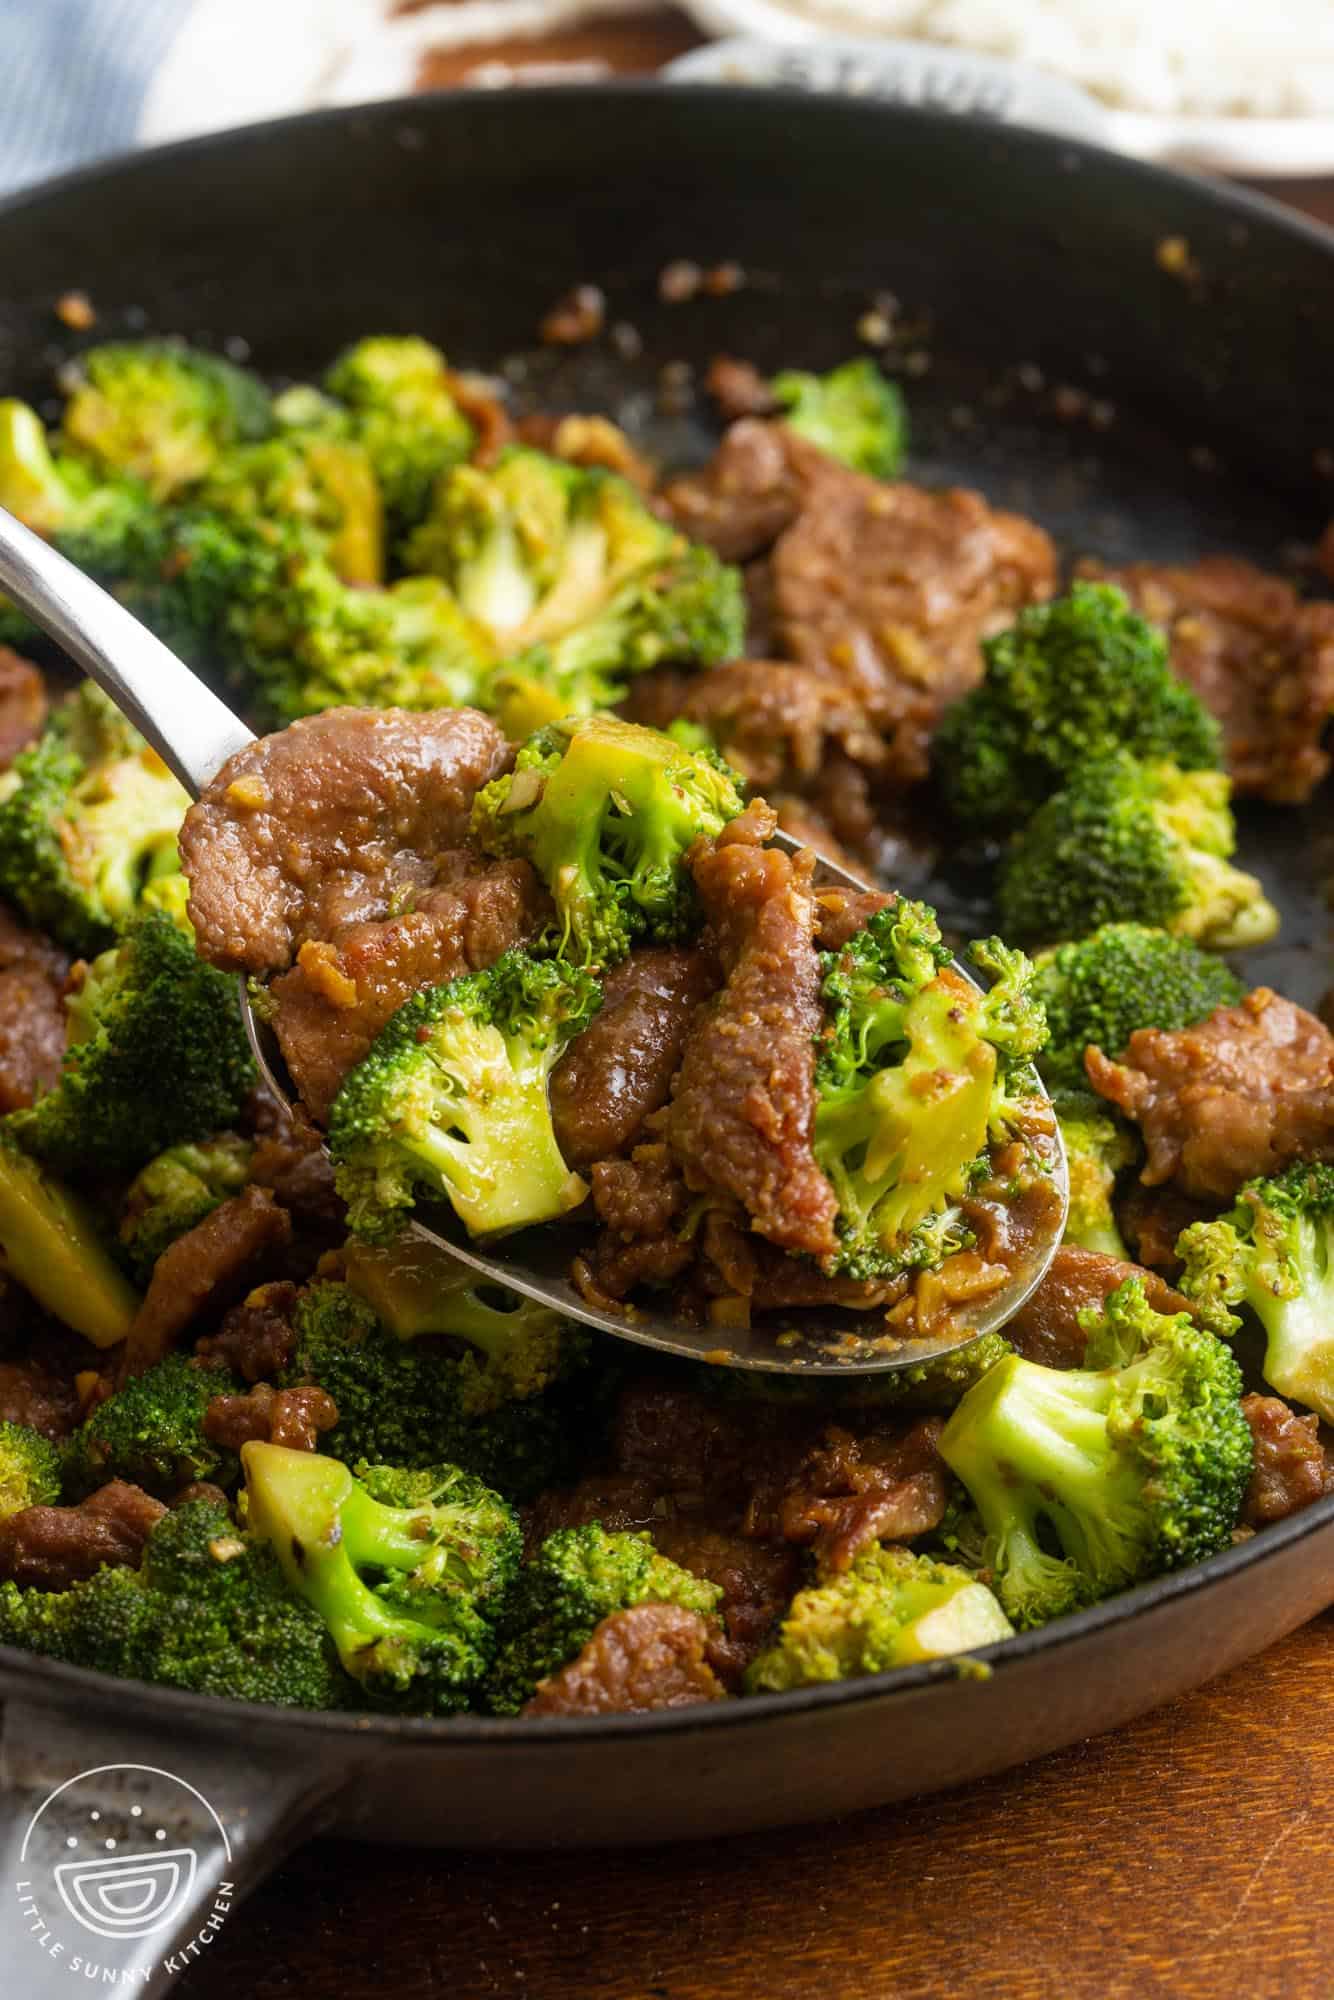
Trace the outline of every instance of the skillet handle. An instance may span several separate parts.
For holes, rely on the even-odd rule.
[[[147,1722],[128,1724],[25,1697],[6,1700],[0,1732],[0,1963],[6,1967],[5,1989],[30,2000],[69,2000],[72,1973],[81,1981],[162,1995],[212,1947],[234,1917],[235,1906],[301,1841],[324,1825],[350,1774],[350,1759],[286,1754],[245,1739],[200,1736]]]

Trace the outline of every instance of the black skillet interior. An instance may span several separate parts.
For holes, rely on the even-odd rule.
[[[1252,200],[1036,134],[790,94],[624,87],[426,100],[323,115],[184,146],[71,179],[0,210],[0,390],[42,398],[74,344],[52,311],[62,292],[84,289],[100,313],[94,338],[152,328],[227,348],[278,377],[316,371],[342,342],[369,330],[426,332],[459,364],[492,369],[506,355],[517,397],[531,404],[608,409],[669,459],[700,455],[710,435],[703,403],[681,409],[682,362],[697,372],[721,349],[767,365],[826,366],[856,350],[863,315],[892,293],[904,336],[886,358],[905,369],[914,436],[910,475],[928,482],[961,479],[1041,520],[1069,554],[1168,556],[1231,548],[1274,566],[1317,537],[1334,504],[1334,384],[1319,334],[1334,321],[1334,257],[1323,234]],[[1245,853],[1284,908],[1284,940],[1248,968],[1309,1003],[1327,984],[1329,816],[1316,806],[1247,814]],[[571,352],[538,349],[533,330],[555,298],[579,280],[605,288],[609,324],[634,328],[639,352],[611,339]],[[658,297],[658,272],[672,259],[742,264],[747,283],[732,295],[673,306]],[[972,879],[946,870],[938,882],[945,913],[963,926],[979,919]]]

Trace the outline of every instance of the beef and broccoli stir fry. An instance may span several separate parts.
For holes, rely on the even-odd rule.
[[[1040,525],[904,476],[906,417],[898,391],[866,360],[821,377],[719,364],[711,375],[727,425],[710,464],[665,479],[603,415],[522,417],[420,339],[370,338],[337,359],[322,383],[272,389],[236,365],[163,340],[94,347],[64,374],[59,421],[0,402],[0,501],[107,585],[269,733],[232,759],[194,806],[121,716],[0,604],[0,1643],[136,1679],[281,1705],[516,1716],[654,1709],[842,1680],[986,1646],[1216,1552],[1334,1490],[1334,1037],[1316,1015],[1246,978],[1236,955],[1277,931],[1263,883],[1236,865],[1232,793],[1296,803],[1323,779],[1334,690],[1334,610],[1234,557],[1103,569],[1090,551],[1068,577]],[[586,1298],[622,1315],[655,1296],[726,1334],[836,1307],[887,1343],[965,1327],[1051,1216],[1058,1128],[1072,1184],[1066,1237],[1042,1283],[1006,1327],[889,1376],[805,1379],[662,1361],[486,1282],[404,1226],[444,1204],[474,1237],[557,1224]],[[907,812],[990,866],[997,934],[951,950],[925,901],[821,883],[818,851],[873,878]],[[259,1088],[236,1003],[238,973],[273,1027],[301,1101],[293,1112]]]

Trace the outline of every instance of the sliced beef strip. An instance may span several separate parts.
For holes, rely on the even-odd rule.
[[[299,1228],[341,1237],[345,1232],[345,1206],[336,1191],[333,1168],[316,1129],[297,1111],[289,1115],[285,1113],[257,1139],[251,1159],[248,1179],[252,1184],[269,1189],[278,1203],[289,1211]]]
[[[682,1513],[649,1522],[649,1531],[659,1552],[697,1576],[718,1585],[723,1593],[717,1612],[724,1629],[725,1643],[712,1646],[710,1658],[717,1672],[731,1684],[762,1646],[799,1586],[803,1564],[797,1547],[763,1542],[743,1535],[737,1528],[715,1523],[708,1517]]]
[[[329,940],[348,925],[387,918],[404,896],[431,888],[438,858],[465,841],[472,799],[479,788],[509,768],[514,754],[495,722],[471,709],[417,712],[342,708],[300,720],[276,735],[259,739],[229,759],[187,814],[181,836],[182,863],[191,883],[190,913],[202,956],[224,969],[261,975],[287,968],[304,942]]]
[[[817,778],[832,748],[840,749],[851,763],[876,770],[887,761],[883,740],[852,693],[837,678],[787,662],[746,658],[702,672],[685,681],[677,714],[708,729],[726,757],[752,785],[767,793],[776,787],[799,791]]]
[[[1289,583],[1238,557],[1216,554],[1189,566],[1143,562],[1112,569],[1086,561],[1080,571],[1119,585],[1140,614],[1167,631],[1174,671],[1194,689],[1222,725],[1235,789],[1284,804],[1307,799],[1330,767],[1320,740],[1334,705],[1334,604],[1302,601]]]
[[[14,759],[39,733],[45,721],[48,704],[44,680],[36,666],[9,648],[0,646],[0,771],[7,769]]]
[[[201,1359],[221,1361],[248,1382],[255,1383],[271,1379],[288,1366],[296,1343],[293,1315],[298,1296],[298,1287],[289,1281],[278,1281],[259,1287],[226,1313],[217,1332],[198,1341],[196,1352]]]
[[[1130,1277],[1142,1280],[1150,1308],[1165,1315],[1191,1311],[1189,1303],[1158,1274],[1126,1261],[1071,1245],[1060,1246],[1042,1280],[1013,1320],[1005,1326],[1005,1336],[1025,1359],[1053,1368],[1076,1368],[1082,1366],[1088,1338],[1078,1322],[1082,1309],[1101,1306],[1108,1294]]]
[[[57,1442],[72,1432],[81,1417],[80,1400],[71,1375],[57,1373],[35,1357],[14,1361],[0,1361],[0,1422],[20,1423]]]
[[[626,1152],[639,1137],[645,1118],[665,1104],[699,1005],[717,989],[719,971],[708,955],[698,949],[654,947],[635,951],[605,976],[601,1008],[585,1031],[573,1041],[552,1074],[550,1094],[554,1128],[562,1154],[570,1165],[582,1169]]]
[[[630,1158],[595,1162],[589,1174],[593,1207],[602,1228],[590,1252],[574,1261],[573,1280],[590,1305],[618,1304],[640,1285],[661,1288],[682,1273],[694,1260],[694,1246],[677,1232],[677,1222],[689,1205],[688,1189],[666,1146],[655,1141],[635,1148]]]
[[[1045,532],[1019,515],[992,509],[978,494],[960,488],[931,492],[905,482],[883,483],[846,468],[779,423],[747,418],[731,426],[710,466],[669,483],[663,497],[680,527],[735,562],[767,555],[764,571],[753,578],[757,631],[777,654],[839,684],[853,697],[880,738],[882,777],[912,783],[926,776],[929,736],[943,708],[975,685],[983,672],[979,641],[1008,624],[1022,606],[1049,597],[1059,582],[1055,549]]]
[[[1148,1153],[1140,1178],[1149,1188],[1172,1180],[1187,1196],[1225,1202],[1251,1177],[1274,1174],[1294,1160],[1334,1160],[1334,1037],[1318,1018],[1266,988],[1256,988],[1238,1006],[1217,1009],[1206,1021],[1176,1033],[1144,1028],[1132,1035],[1122,1062],[1112,1062],[1097,1047],[1086,1050],[1085,1067],[1093,1088],[1140,1124]]]
[[[775,400],[767,378],[751,363],[720,353],[710,361],[705,377],[705,390],[726,423],[731,423],[743,418],[768,416],[776,409]]]
[[[709,544],[725,561],[744,562],[767,551],[799,514],[808,483],[833,462],[782,426],[754,418],[744,418],[730,426],[709,465],[669,481],[662,495],[675,524],[690,538]]]
[[[326,939],[302,942],[294,965],[271,983],[275,1032],[303,1102],[313,1118],[324,1119],[345,1075],[361,1060],[392,1015],[417,991],[489,965],[505,951],[533,934],[543,920],[548,901],[530,864],[523,860],[492,861],[464,848],[439,858],[434,886],[416,893],[404,913],[337,927]]]
[[[884,772],[904,783],[927,775],[930,735],[942,711],[979,682],[983,669],[980,641],[1011,623],[1018,609],[1052,594],[1058,577],[1055,553],[1047,534],[1020,516],[992,510],[979,494],[959,488],[932,493],[904,482],[886,485],[839,468],[818,478],[794,524],[782,534],[770,557],[772,626],[778,653],[841,682],[854,694],[884,739]]]
[[[163,1503],[128,1482],[114,1481],[97,1490],[76,1507],[33,1506],[0,1520],[0,1577],[28,1587],[59,1591],[93,1575],[103,1565],[137,1567],[152,1529],[167,1511]]]
[[[1242,1524],[1256,1528],[1285,1518],[1334,1490],[1334,1467],[1321,1440],[1316,1416],[1298,1414],[1279,1398],[1252,1393],[1242,1399],[1242,1408],[1251,1429],[1256,1454],[1242,1514]]]
[[[1176,1244],[1183,1231],[1194,1222],[1209,1219],[1218,1212],[1216,1206],[1192,1199],[1170,1184],[1149,1189],[1136,1181],[1117,1201],[1116,1214],[1120,1229],[1139,1264],[1158,1270],[1170,1278],[1179,1272],[1181,1260],[1176,1255]]]
[[[63,992],[69,959],[41,935],[22,926],[7,908],[0,904],[0,1115],[26,1107],[58,1081],[67,1040]]]
[[[258,1440],[297,1450],[316,1451],[320,1434],[333,1428],[339,1419],[336,1404],[326,1391],[317,1386],[301,1386],[279,1390],[263,1381],[242,1394],[223,1394],[210,1399],[201,1422],[204,1435],[212,1442],[237,1452],[247,1442]]]
[[[718,1195],[741,1204],[757,1232],[783,1249],[821,1256],[835,1251],[836,1196],[811,1151],[815,1101],[813,1041],[822,1021],[819,960],[813,943],[819,911],[812,885],[814,857],[808,850],[793,856],[760,844],[772,834],[773,815],[758,802],[714,840],[698,842],[688,860],[728,981],[718,998],[702,1013],[687,1042],[670,1109],[667,1141],[693,1192]]]
[[[525,1717],[649,1712],[724,1698],[725,1691],[708,1660],[715,1629],[699,1614],[677,1606],[648,1603],[621,1610],[600,1623],[577,1658],[543,1682],[522,1711]]]
[[[905,1432],[894,1428],[860,1434],[831,1425],[795,1466],[756,1486],[746,1513],[746,1533],[812,1548],[825,1569],[845,1570],[869,1541],[909,1541],[938,1527],[945,1514],[949,1474],[937,1450],[944,1420],[923,1418]]]
[[[171,1244],[158,1260],[127,1340],[123,1366],[126,1377],[139,1374],[164,1356],[181,1332],[206,1309],[221,1309],[262,1275],[262,1264],[284,1251],[292,1235],[291,1219],[266,1189],[249,1186]]]

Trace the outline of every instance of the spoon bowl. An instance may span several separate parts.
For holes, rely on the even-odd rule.
[[[679,1356],[732,1367],[783,1373],[894,1372],[969,1343],[1011,1320],[1041,1281],[1061,1240],[1068,1197],[1068,1172],[1058,1129],[1039,1144],[1059,1200],[1012,1267],[1006,1283],[951,1319],[944,1333],[924,1339],[897,1339],[875,1313],[826,1308],[777,1308],[756,1326],[697,1322],[654,1304],[604,1310],[585,1299],[568,1277],[578,1224],[542,1225],[478,1247],[444,1203],[409,1223],[411,1231],[489,1281],[608,1334]],[[110,595],[8,513],[0,508],[0,590],[68,653],[126,714],[195,798],[230,757],[254,740],[254,734],[181,660]],[[240,1001],[247,1034],[261,1075],[277,1097],[291,1106],[295,1097],[271,1027],[257,1018],[242,979]],[[817,883],[861,890],[875,885],[820,855]],[[775,840],[793,852],[802,844],[780,833]],[[979,983],[956,961],[954,970],[976,987]]]

